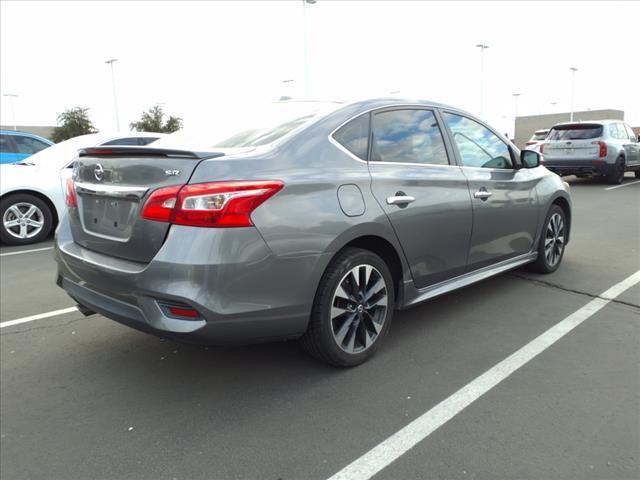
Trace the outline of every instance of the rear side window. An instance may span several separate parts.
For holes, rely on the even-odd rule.
[[[513,165],[509,148],[497,135],[487,128],[471,119],[459,115],[448,113],[444,113],[445,119],[452,133],[453,138],[460,154],[462,165],[470,167],[491,168],[508,169],[513,168]]]
[[[372,121],[372,137],[371,160],[398,163],[407,163],[441,165],[449,165],[449,162],[442,135],[436,119],[432,111],[419,109],[407,109],[382,112],[374,115]]]
[[[563,125],[552,128],[546,140],[569,140],[590,139],[602,137],[603,133],[603,126],[596,124],[574,124],[570,125]]]
[[[9,135],[1,134],[0,137],[0,152],[5,153],[15,153],[15,149]]]
[[[358,117],[352,120],[343,126],[334,133],[333,138],[341,145],[357,157],[366,161],[368,152],[369,134],[369,128],[370,118],[369,113]]]
[[[46,143],[41,141],[30,137],[23,136],[17,135],[19,136],[14,136],[14,141],[16,145],[17,149],[19,153],[28,154],[34,154],[50,146]]]
[[[632,128],[625,124],[625,130],[626,128],[628,138],[633,141],[636,141],[637,137]]]

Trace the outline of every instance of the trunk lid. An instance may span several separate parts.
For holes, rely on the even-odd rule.
[[[171,224],[143,219],[141,215],[142,207],[151,192],[162,187],[186,184],[201,160],[225,155],[221,153],[198,153],[185,151],[143,147],[96,147],[81,151],[75,165],[74,174],[77,198],[77,208],[69,210],[69,218],[74,241],[85,248],[108,255],[129,260],[147,263],[154,257],[164,242]]]

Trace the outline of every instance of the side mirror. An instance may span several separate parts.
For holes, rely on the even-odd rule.
[[[521,151],[520,157],[520,161],[523,168],[535,168],[539,166],[541,162],[541,156],[538,152],[531,150],[525,150],[527,149]]]

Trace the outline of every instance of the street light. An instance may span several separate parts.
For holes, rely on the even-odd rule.
[[[574,107],[575,85],[575,72],[579,69],[575,67],[569,67],[572,72],[572,79],[571,98],[570,119],[571,123],[573,121],[574,115]]]
[[[555,114],[556,109],[556,106],[558,102],[556,101],[551,102],[550,103],[552,106],[552,110]]]
[[[490,47],[487,45],[481,44],[477,44],[475,47],[480,48],[481,54],[481,61],[480,84],[480,115],[483,116],[483,105],[484,87],[483,82],[484,84],[484,51]]]
[[[117,131],[120,131],[119,122],[118,105],[117,101],[116,88],[114,70],[113,64],[118,60],[116,59],[111,59],[104,62],[110,65],[111,69],[112,85],[114,101],[115,114],[116,118],[116,123]]]
[[[303,24],[304,46],[304,64],[305,86],[305,96],[309,97],[309,79],[308,56],[308,43],[307,20],[307,9],[306,5],[308,4],[312,5],[316,3],[317,0],[302,0],[303,8]]]
[[[518,114],[518,97],[522,94],[520,93],[513,93],[512,95],[514,98],[515,113],[514,116],[514,139],[515,137],[516,131],[515,133],[516,128],[515,123],[516,125]]]
[[[14,101],[13,99],[18,97],[18,95],[16,94],[3,94],[4,97],[8,97],[10,103],[12,115],[13,130],[16,131],[17,127],[15,119]]]

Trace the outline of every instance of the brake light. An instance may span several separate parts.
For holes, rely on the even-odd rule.
[[[66,184],[65,197],[66,205],[71,208],[77,208],[77,195],[73,178],[67,178]]]
[[[170,222],[173,214],[177,199],[177,196],[183,185],[175,185],[172,186],[161,188],[153,192],[144,205],[142,212],[142,217],[148,220],[152,220],[166,222]]]
[[[544,148],[545,144],[543,142],[540,146],[540,154],[543,154],[544,152]]]
[[[528,141],[527,143],[526,141],[526,146],[533,145],[534,145],[538,142],[534,141]]]
[[[162,188],[153,192],[143,207],[142,215],[145,219],[174,223],[172,224],[205,227],[243,227],[253,225],[250,216],[253,211],[265,201],[283,188],[284,183],[279,181],[233,181],[183,185]]]
[[[591,143],[595,145],[599,145],[599,157],[606,157],[607,155],[607,145],[605,142],[601,141],[595,141]]]

